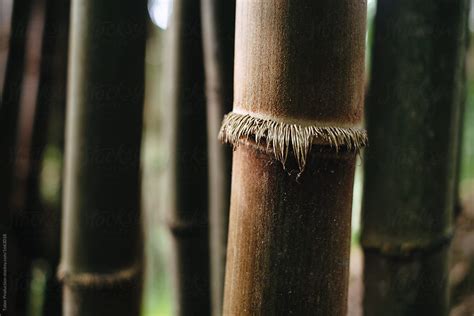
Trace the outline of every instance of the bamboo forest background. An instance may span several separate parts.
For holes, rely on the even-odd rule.
[[[167,48],[165,41],[167,23],[172,10],[172,0],[149,0],[149,13],[150,17],[146,58],[146,73],[144,129],[142,152],[142,171],[144,226],[146,245],[146,271],[143,316],[172,315],[172,288],[169,269],[170,241],[165,225],[163,211],[166,207],[167,166],[171,158],[167,149],[166,134],[169,129],[164,114],[168,109],[164,94],[167,77],[163,76],[166,65],[163,58]],[[468,92],[464,122],[460,184],[460,193],[465,205],[471,206],[467,210],[474,217],[474,45],[470,46],[467,63]],[[362,162],[357,164],[354,192],[352,227],[351,274],[349,297],[349,315],[360,315],[362,271],[362,256],[359,244],[360,219],[363,181]],[[44,156],[41,175],[41,193],[49,208],[60,208],[62,162],[63,156],[60,142],[48,142]],[[32,294],[28,306],[30,316],[41,315],[47,278],[55,272],[44,262],[38,260],[34,265],[30,290]],[[368,10],[367,55],[367,67],[369,67],[372,24],[376,8],[376,0],[368,0]],[[5,10],[11,1],[2,0],[0,8],[1,27],[3,27]],[[470,18],[471,44],[474,40],[474,15],[471,11]],[[62,124],[52,125],[50,134],[58,133]],[[467,286],[474,289],[474,281]],[[202,157],[192,157],[192,161]]]

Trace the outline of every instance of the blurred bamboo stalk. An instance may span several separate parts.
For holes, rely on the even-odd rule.
[[[29,160],[25,183],[25,196],[24,200],[26,213],[22,215],[31,219],[41,219],[37,221],[32,220],[36,227],[31,227],[35,239],[30,241],[38,247],[36,256],[47,260],[50,270],[56,271],[59,261],[60,207],[56,205],[47,205],[41,195],[41,172],[44,160],[45,146],[52,141],[49,137],[51,133],[50,126],[54,124],[60,126],[59,130],[64,131],[64,117],[60,114],[56,122],[52,122],[58,113],[64,114],[66,99],[66,86],[68,34],[69,33],[70,0],[46,0],[45,9],[45,22],[41,48],[41,62],[39,74],[39,86],[35,101],[36,105],[31,130],[32,131],[29,152]],[[61,288],[54,272],[47,275],[42,314],[50,316],[62,315],[62,301]],[[62,142],[60,146],[63,149]]]
[[[7,285],[7,304],[9,313],[20,316],[25,315],[28,297],[30,270],[31,256],[26,250],[18,233],[15,215],[16,211],[13,206],[13,196],[16,190],[16,166],[20,158],[18,152],[19,121],[21,100],[27,91],[25,84],[27,64],[35,61],[27,61],[27,48],[31,43],[34,33],[31,29],[33,25],[33,3],[29,0],[18,0],[13,2],[10,23],[5,72],[2,79],[3,85],[1,93],[0,114],[0,227],[3,242],[7,245],[8,262],[6,262],[8,274]]]
[[[67,316],[80,315],[139,315],[141,302],[142,256],[142,241],[140,219],[140,179],[139,175],[144,81],[144,64],[146,33],[146,1],[72,0],[67,109],[65,175],[64,187],[61,264],[58,274],[64,285],[63,315]]]
[[[364,43],[366,27],[366,1],[322,1],[237,0],[234,90],[233,112],[226,116],[221,131],[221,138],[234,145],[232,176],[232,187],[223,315],[347,315],[347,301],[352,191],[357,150],[366,144],[365,131],[359,128],[363,105]]]
[[[465,35],[464,45],[465,43],[465,56],[461,59],[462,65],[462,71],[460,79],[461,83],[461,94],[459,99],[460,103],[460,108],[458,118],[459,119],[458,126],[458,134],[457,138],[458,144],[457,148],[456,165],[455,178],[454,183],[455,187],[454,194],[454,209],[455,219],[462,211],[462,200],[460,189],[462,167],[463,151],[463,145],[464,133],[466,106],[469,86],[467,80],[467,53],[469,50],[471,39],[469,24],[469,13],[471,9],[471,0],[466,0],[466,5],[465,12],[467,16],[464,21]]]
[[[201,0],[202,30],[203,34],[206,86],[206,98],[209,168],[209,206],[211,278],[211,290],[212,314],[218,316],[222,314],[222,309],[227,240],[230,197],[231,169],[232,153],[230,148],[221,144],[217,137],[224,115],[232,110],[233,88],[233,70],[235,19],[235,0],[224,1],[216,0]]]
[[[7,62],[2,90],[0,109],[0,144],[1,148],[0,167],[0,204],[2,224],[8,227],[10,226],[9,219],[11,212],[10,208],[14,171],[14,167],[16,151],[16,143],[18,132],[18,123],[21,93],[21,88],[23,83],[25,63],[27,30],[30,22],[31,11],[32,5],[30,0],[18,0],[13,3],[9,43],[7,55]]]
[[[447,288],[448,268],[447,251],[453,231],[453,214],[457,149],[459,141],[460,107],[462,100],[463,73],[467,36],[468,0],[447,1],[409,0],[394,1],[379,0],[376,13],[371,82],[367,103],[368,107],[367,118],[370,146],[366,152],[365,173],[365,184],[362,223],[362,243],[365,255],[364,282],[365,286],[364,315],[447,315],[449,308]]]
[[[200,0],[174,0],[173,5],[173,12],[169,26],[168,43],[169,50],[168,87],[167,95],[171,136],[170,161],[170,204],[166,221],[172,237],[173,272],[175,297],[174,307],[177,315],[210,315],[210,285],[208,211],[208,173],[206,127],[205,89],[200,8]]]

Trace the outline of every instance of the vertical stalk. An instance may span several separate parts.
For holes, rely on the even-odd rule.
[[[2,239],[6,244],[8,257],[7,268],[8,275],[7,284],[7,312],[13,315],[25,315],[27,302],[29,273],[30,261],[13,226],[14,221],[12,203],[12,197],[14,190],[15,165],[18,159],[17,154],[17,143],[20,102],[25,73],[27,39],[32,17],[32,0],[18,0],[13,2],[9,39],[6,62],[6,68],[1,80],[2,84],[0,98],[0,221],[0,228]]]
[[[454,192],[454,211],[455,219],[462,211],[462,203],[460,193],[460,187],[462,167],[464,129],[465,121],[464,116],[466,112],[466,107],[468,91],[467,74],[467,53],[468,53],[471,40],[469,25],[469,15],[471,8],[471,0],[465,0],[466,2],[464,22],[465,33],[464,34],[465,38],[464,43],[465,47],[464,52],[464,56],[461,57],[461,67],[462,71],[460,79],[461,90],[461,94],[459,99],[460,103],[460,108],[458,118],[458,131],[457,142],[458,140],[456,159],[456,167],[454,183],[455,187]]]
[[[177,0],[173,1],[173,13],[170,25],[168,43],[170,50],[168,103],[171,126],[171,159],[170,164],[171,180],[170,208],[166,218],[172,238],[175,300],[175,310],[177,315],[210,315],[210,297],[208,215],[208,179],[205,96],[204,91],[204,73],[201,30],[200,1]]]
[[[14,166],[16,150],[16,143],[18,128],[19,107],[21,95],[21,87],[23,82],[25,59],[26,36],[30,18],[32,5],[30,0],[17,0],[13,4],[7,62],[1,96],[0,113],[0,144],[1,148],[0,153],[0,199],[1,221],[2,225],[9,226],[10,208],[14,170]]]
[[[453,228],[454,185],[459,124],[459,112],[462,96],[462,81],[467,35],[466,30],[467,0],[450,1],[406,0],[397,1],[379,0],[376,14],[371,83],[368,100],[368,131],[370,140],[365,167],[365,194],[363,206],[362,244],[365,252],[364,282],[365,286],[364,315],[448,315],[447,274],[447,251]]]
[[[235,21],[235,0],[226,1],[212,0],[202,0],[201,5],[205,66],[207,104],[206,102],[208,142],[209,168],[209,208],[211,267],[211,286],[212,314],[217,316],[222,314],[222,306],[224,286],[224,279],[228,226],[228,218],[230,199],[231,167],[232,154],[230,148],[222,145],[217,138],[223,117],[232,109],[233,89],[233,69]]]
[[[58,274],[64,285],[63,314],[67,316],[78,315],[139,315],[141,302],[142,243],[140,223],[140,180],[139,176],[144,80],[144,65],[146,30],[146,2],[129,0],[72,0],[66,134],[66,146],[61,266]]]
[[[28,186],[27,180],[32,164],[32,146],[34,131],[35,120],[39,119],[36,98],[40,91],[40,68],[42,56],[42,51],[41,46],[44,34],[45,22],[45,1],[39,0],[33,4],[30,22],[27,30],[25,62],[23,80],[20,93],[18,127],[16,140],[15,161],[13,167],[14,176],[13,189],[11,196],[11,209],[13,222],[12,227],[20,241],[22,246],[22,252],[31,260],[38,255],[38,226],[32,218],[35,216],[26,201]],[[25,273],[30,270],[29,267]]]
[[[232,187],[223,315],[345,315],[347,311],[347,297],[352,193],[356,153],[366,142],[366,132],[359,128],[363,103],[364,44],[366,23],[366,1],[342,1],[322,0],[318,1],[238,0],[236,13],[235,87],[233,112],[225,117],[221,131],[221,139],[234,145]]]
[[[59,265],[60,209],[59,204],[47,205],[42,198],[40,192],[41,185],[40,181],[41,171],[44,160],[44,153],[46,145],[52,141],[48,137],[51,132],[50,126],[53,120],[53,114],[64,111],[66,100],[67,63],[70,4],[70,0],[46,0],[45,23],[42,44],[41,66],[39,78],[39,92],[36,99],[36,112],[33,123],[28,176],[26,180],[26,210],[33,211],[33,216],[37,215],[41,220],[38,229],[40,251],[39,255],[47,260],[50,270],[55,271]],[[62,298],[61,287],[54,272],[47,275],[46,286],[44,296],[43,315],[54,316],[62,316]],[[64,117],[59,115],[59,124],[64,129]]]
[[[39,86],[35,101],[34,115],[29,128],[31,131],[29,143],[28,168],[26,171],[25,186],[25,201],[27,210],[37,210],[42,207],[42,203],[40,193],[40,176],[42,164],[43,153],[48,140],[48,128],[52,111],[65,106],[66,91],[67,45],[69,22],[69,0],[45,0],[45,20],[44,29],[42,37],[41,58],[39,73]]]

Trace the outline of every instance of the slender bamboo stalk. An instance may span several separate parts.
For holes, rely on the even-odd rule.
[[[0,198],[1,220],[3,225],[9,226],[10,208],[14,170],[13,166],[15,161],[17,132],[18,128],[19,105],[24,72],[26,39],[27,29],[30,18],[32,5],[30,0],[19,0],[14,2],[12,12],[9,44],[4,83],[2,90],[0,109],[0,144],[1,148],[0,155]]]
[[[347,297],[352,193],[356,151],[366,143],[365,131],[359,128],[363,103],[364,44],[366,20],[366,3],[362,1],[316,1],[238,0],[236,20],[235,91],[233,112],[225,117],[221,131],[221,139],[234,144],[231,207],[223,315],[345,315],[347,310]]]
[[[10,292],[14,292],[22,299],[17,304],[16,315],[28,315],[27,305],[31,297],[32,263],[38,253],[38,228],[28,211],[24,202],[27,184],[25,180],[29,161],[29,148],[31,141],[31,129],[36,107],[35,97],[39,90],[39,68],[41,56],[41,41],[44,33],[45,17],[45,1],[41,0],[33,2],[25,36],[25,56],[22,82],[18,89],[19,98],[18,103],[19,111],[15,143],[11,158],[14,159],[12,164],[13,180],[10,198],[11,228],[18,242],[22,259],[22,264],[15,263],[17,272],[13,277],[10,283]]]
[[[459,119],[458,126],[458,134],[457,138],[458,142],[457,150],[455,178],[454,183],[455,187],[454,194],[454,209],[455,219],[462,211],[462,203],[460,193],[460,187],[462,167],[464,130],[465,122],[464,115],[466,111],[466,107],[468,90],[466,62],[467,64],[467,52],[468,52],[471,40],[469,25],[469,13],[471,9],[471,1],[466,0],[467,4],[466,3],[465,14],[468,16],[464,18],[465,38],[464,44],[465,44],[464,56],[461,59],[462,73],[460,79],[461,83],[460,108],[458,118]]]
[[[33,210],[29,209],[26,201],[27,197],[28,185],[27,180],[32,164],[31,150],[33,138],[35,121],[38,117],[38,109],[36,100],[36,96],[40,93],[40,68],[42,51],[41,45],[44,34],[45,22],[45,1],[39,0],[33,4],[30,22],[27,29],[25,62],[23,80],[20,92],[18,127],[16,141],[15,161],[13,167],[14,176],[13,187],[11,197],[11,209],[13,221],[12,226],[21,243],[23,253],[27,256],[30,261],[34,259],[38,254],[39,243],[38,242],[38,225],[34,220],[30,220],[37,214],[33,214]],[[25,274],[30,270],[29,266]]]
[[[7,264],[7,313],[14,315],[25,315],[26,311],[28,288],[25,284],[29,278],[30,258],[26,255],[17,234],[13,228],[12,196],[14,191],[15,164],[17,160],[17,142],[20,102],[25,72],[27,33],[31,21],[32,1],[28,0],[18,0],[13,3],[10,32],[5,71],[2,83],[0,110],[0,229],[2,237],[2,242],[6,243],[8,258],[7,262],[1,262]],[[2,286],[6,285],[2,281]]]
[[[201,30],[200,1],[176,0],[173,3],[173,13],[170,25],[168,43],[170,50],[168,103],[172,134],[171,138],[170,185],[170,208],[167,214],[167,223],[172,236],[175,300],[174,307],[177,315],[210,315],[210,284],[208,218],[208,178],[205,99],[204,90],[204,73]]]
[[[31,132],[29,144],[29,159],[25,182],[25,201],[27,210],[37,210],[42,207],[42,203],[40,193],[40,176],[44,149],[48,141],[49,125],[52,111],[65,107],[66,100],[66,84],[67,55],[70,3],[68,0],[45,0],[45,22],[41,48],[41,60],[39,72],[39,86],[35,101],[36,105],[34,111],[34,116],[30,128]]]
[[[1,44],[0,53],[0,100],[3,93],[4,85],[8,56],[9,47],[10,41],[12,21],[13,3],[12,1],[0,1],[0,46]]]
[[[62,232],[61,266],[58,274],[64,285],[63,314],[67,316],[78,315],[139,315],[141,298],[142,244],[140,218],[140,193],[139,164],[143,106],[146,5],[145,1],[120,0],[73,0],[72,5],[66,130],[66,158],[64,192],[64,208]]]
[[[467,0],[448,1],[406,0],[399,1],[379,0],[375,22],[375,34],[373,52],[373,70],[368,102],[368,130],[371,144],[367,152],[365,168],[365,194],[363,208],[362,244],[365,252],[364,280],[365,284],[364,315],[448,315],[447,274],[447,251],[453,228],[454,185],[458,136],[459,112],[462,96],[462,77],[466,45]]]
[[[64,131],[64,117],[59,115],[57,122],[53,122],[55,112],[64,113],[66,101],[67,61],[70,6],[70,0],[46,0],[45,23],[42,44],[41,66],[39,78],[39,92],[36,99],[36,111],[32,133],[29,170],[26,182],[26,210],[33,211],[32,218],[40,218],[39,225],[36,221],[38,233],[39,251],[38,256],[47,260],[51,271],[55,271],[59,265],[60,231],[60,204],[47,205],[41,196],[40,190],[41,184],[41,171],[44,160],[44,151],[47,143],[51,144],[51,124],[55,123],[60,126],[59,130]],[[47,275],[42,314],[50,316],[62,316],[62,293],[60,284],[54,272]],[[61,143],[60,147],[62,152],[64,147]]]
[[[224,286],[224,278],[228,228],[228,218],[230,199],[231,167],[232,155],[230,148],[224,146],[218,141],[217,137],[224,114],[232,110],[233,88],[233,70],[235,19],[235,0],[228,1],[210,0],[201,0],[201,13],[202,19],[206,82],[208,147],[209,161],[209,210],[211,265],[211,285],[212,315],[222,315],[222,306]]]

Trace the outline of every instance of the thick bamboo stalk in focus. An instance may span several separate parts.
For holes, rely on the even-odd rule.
[[[221,139],[234,145],[231,205],[224,302],[224,315],[347,315],[347,298],[352,194],[356,153],[366,142],[366,132],[360,128],[363,106],[365,33],[366,27],[366,1],[305,0],[301,1],[255,0],[238,0],[236,20],[234,111],[225,117],[221,131]]]

